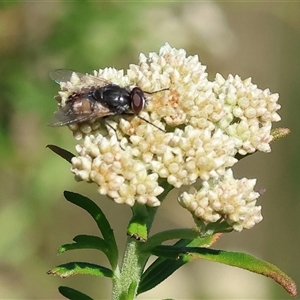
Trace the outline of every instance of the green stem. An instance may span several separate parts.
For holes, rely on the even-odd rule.
[[[114,277],[113,282],[113,289],[112,300],[130,300],[135,299],[138,287],[143,270],[147,260],[149,257],[149,253],[143,253],[140,249],[142,244],[134,239],[128,238],[127,240],[127,244],[123,259],[120,276]]]
[[[135,299],[143,271],[146,263],[151,253],[147,251],[142,251],[143,243],[134,238],[128,237],[120,273],[115,273],[113,280],[113,285],[112,300],[130,300]],[[133,208],[133,217],[130,222],[128,228],[128,234],[133,235],[137,234],[137,236],[146,240],[158,208],[149,207],[137,204]],[[160,185],[164,187],[164,192],[159,197],[160,202],[164,200],[169,192],[173,187],[168,184],[166,180],[161,180]]]

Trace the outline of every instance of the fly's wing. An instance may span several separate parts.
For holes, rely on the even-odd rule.
[[[94,76],[89,74],[85,74],[71,70],[65,69],[58,69],[51,72],[50,73],[50,78],[54,81],[59,84],[62,82],[66,82],[71,81],[72,76],[77,76],[80,80],[81,84],[88,86],[95,86],[102,87],[112,83],[102,78]]]
[[[76,112],[72,109],[72,105],[67,105],[65,106],[60,108],[56,111],[54,113],[52,118],[48,124],[49,126],[56,127],[69,125],[82,122],[89,121],[95,119],[102,118],[106,116],[114,114],[109,110],[109,109],[101,105],[97,105],[94,109],[93,112],[86,113]]]
[[[59,84],[62,82],[66,82],[70,81],[71,78],[74,72],[80,79],[83,75],[84,77],[84,74],[79,73],[72,70],[62,69],[56,69],[58,70],[51,71],[49,75],[52,80]]]

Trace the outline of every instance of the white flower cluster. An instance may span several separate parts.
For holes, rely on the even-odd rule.
[[[138,65],[130,65],[126,73],[110,68],[98,71],[83,80],[74,74],[69,82],[61,83],[61,91],[58,98],[62,107],[72,93],[80,92],[84,88],[97,86],[97,78],[102,78],[119,85],[131,88],[137,86],[143,90],[147,99],[147,105],[138,116],[116,115],[69,126],[77,140],[81,140],[81,144],[76,147],[79,156],[72,159],[72,171],[78,180],[96,183],[99,187],[99,193],[107,195],[118,203],[125,203],[131,206],[136,202],[153,206],[161,205],[158,197],[164,190],[158,183],[158,179],[163,179],[170,185],[178,188],[184,185],[191,185],[198,179],[203,180],[202,188],[195,194],[181,194],[179,203],[207,223],[223,218],[237,230],[251,227],[261,220],[260,207],[255,207],[255,202],[259,195],[253,191],[255,181],[246,179],[234,180],[230,169],[237,161],[236,154],[243,155],[257,151],[270,152],[271,131],[271,123],[281,120],[276,111],[281,107],[277,104],[278,94],[271,94],[268,90],[262,91],[252,84],[250,79],[243,81],[238,77],[229,76],[227,80],[218,74],[213,82],[208,81],[204,66],[199,61],[197,56],[187,56],[183,49],[176,50],[166,43],[158,53],[150,53],[148,57],[141,53]]]
[[[271,151],[269,144],[273,138],[271,132],[272,122],[276,122],[280,121],[280,117],[277,113],[281,106],[277,103],[279,95],[270,93],[269,89],[263,90],[258,89],[257,86],[251,83],[251,78],[242,81],[240,77],[230,75],[226,81],[220,74],[217,74],[214,84],[214,92],[217,98],[223,102],[225,107],[226,113],[218,123],[218,127],[230,136],[237,137],[239,141],[238,152],[243,155],[257,151],[267,152]]]
[[[100,194],[107,195],[113,199],[118,203],[125,203],[131,206],[137,201],[142,204],[147,204],[151,206],[158,206],[160,203],[156,197],[163,192],[163,188],[158,185],[158,174],[153,173],[148,174],[148,166],[141,161],[135,161],[129,146],[125,152],[121,147],[115,135],[109,138],[102,136],[100,133],[98,136],[92,135],[86,135],[82,146],[77,144],[76,149],[80,156],[72,158],[72,169],[78,180],[85,180],[89,182],[94,182],[99,186],[98,190]]]
[[[243,229],[249,229],[262,220],[261,211],[261,206],[255,206],[257,198],[261,195],[259,193],[253,191],[256,181],[255,179],[251,180],[244,178],[240,180],[235,180],[233,177],[232,170],[228,169],[225,174],[226,175],[220,177],[219,180],[211,180],[203,182],[201,188],[193,193],[182,193],[179,199],[180,204],[191,212],[196,219],[199,219],[206,223],[213,223],[220,220],[225,222],[235,230],[240,231]]]

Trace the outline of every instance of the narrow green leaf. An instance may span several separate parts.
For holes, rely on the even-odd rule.
[[[71,300],[93,300],[92,298],[81,292],[69,287],[64,286],[60,286],[58,289],[61,294],[65,297]]]
[[[137,203],[132,207],[132,211],[133,215],[128,225],[127,230],[127,235],[139,241],[144,242],[147,240],[148,236],[148,226],[147,221],[149,218],[149,208],[144,205],[142,205],[138,203]],[[151,208],[154,209],[156,208]]]
[[[127,235],[137,240],[138,241],[145,242],[147,239],[147,235],[148,235],[147,231],[147,227],[145,223],[143,222],[142,218],[139,218],[133,217],[129,223],[128,227],[127,228]]]
[[[138,290],[138,294],[143,293],[153,288],[159,284],[167,278],[172,274],[178,269],[188,262],[189,260],[181,258],[180,256],[178,260],[164,258],[160,257],[154,261],[147,269],[142,275],[140,284]],[[217,241],[221,234],[215,234],[215,235],[202,238],[198,238],[193,240],[183,239],[174,244],[177,246],[203,246],[208,247]],[[179,251],[178,253],[173,254],[175,258],[179,256]],[[153,238],[149,237],[149,242]],[[159,236],[157,240],[160,240]],[[147,247],[146,243],[144,247]]]
[[[47,274],[57,275],[58,276],[62,278],[66,278],[75,275],[81,274],[97,276],[106,277],[113,277],[113,273],[110,269],[103,267],[99,265],[83,262],[72,262],[64,264],[58,266],[53,269],[48,271]]]
[[[138,290],[138,294],[141,294],[153,288],[162,282],[171,275],[178,269],[188,262],[184,262],[182,259],[176,260],[164,259],[160,258],[155,261],[156,262],[151,265],[152,267],[147,269],[145,273],[142,276],[140,284]]]
[[[88,212],[92,216],[101,232],[104,239],[108,246],[111,253],[110,260],[113,270],[116,266],[118,261],[118,250],[114,234],[112,229],[107,219],[102,211],[93,201],[88,198],[76,193],[65,191],[64,194],[65,198],[70,202],[82,208]]]
[[[236,252],[226,252],[228,251],[210,249],[197,247],[188,247],[166,246],[159,246],[154,249],[153,254],[158,255],[164,255],[169,247],[172,256],[175,256],[177,247],[177,253],[179,257],[185,261],[188,261],[201,258],[207,260],[217,262],[236,267],[240,268],[259,274],[266,276],[271,278],[281,285],[290,295],[295,296],[297,295],[297,288],[295,282],[278,268],[274,265],[248,254]]]
[[[182,240],[186,241],[187,240],[191,242],[193,241],[193,245],[195,246],[208,247],[214,243],[218,239],[221,234],[219,233],[205,236],[201,236],[200,232],[194,229],[188,228],[181,228],[179,229],[175,229],[163,231],[156,234],[150,237],[146,243],[141,246],[141,250],[151,252],[151,250],[165,242],[171,240]]]
[[[106,254],[109,250],[109,248],[106,242],[101,238],[96,236],[84,235],[79,235],[73,238],[76,243],[69,244],[65,244],[60,247],[58,251],[59,255],[65,252],[70,250],[83,249],[94,249],[103,251]]]
[[[70,163],[71,163],[72,158],[76,156],[75,155],[68,151],[58,146],[49,144],[49,145],[45,146],[61,157]]]
[[[75,237],[74,238],[75,243],[67,244],[62,245],[59,249],[58,252],[60,254],[70,250],[85,249],[94,249],[102,251],[107,257],[111,265],[115,264],[114,263],[114,257],[112,257],[112,253],[107,243],[101,237],[88,235],[79,235]]]

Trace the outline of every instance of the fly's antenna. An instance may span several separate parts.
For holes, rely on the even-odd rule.
[[[166,91],[170,89],[168,88],[165,88],[151,92],[143,91],[145,94],[149,94],[150,95],[164,91]]]
[[[165,133],[166,133],[166,130],[163,129],[153,123],[146,119],[138,115],[136,116],[138,117],[142,120],[151,125],[155,127],[161,131]]]

